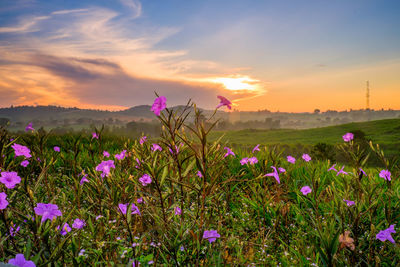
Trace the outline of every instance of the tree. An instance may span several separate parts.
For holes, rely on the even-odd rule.
[[[5,127],[10,123],[10,119],[6,118],[0,118],[0,127]]]

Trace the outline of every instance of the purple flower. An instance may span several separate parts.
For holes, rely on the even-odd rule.
[[[140,145],[143,145],[147,140],[147,136],[142,136],[139,141]]]
[[[280,180],[279,175],[277,171],[276,167],[272,166],[271,167],[274,171],[271,173],[266,174],[263,176],[271,176],[275,178],[277,180],[278,184],[280,184]]]
[[[378,239],[383,242],[387,240],[393,243],[394,245],[395,241],[391,235],[391,233],[396,233],[396,231],[394,229],[395,224],[391,225],[390,226],[390,227],[384,230],[382,230],[376,235],[376,239]]]
[[[88,174],[85,174],[80,181],[80,185],[83,185],[84,182],[89,182],[88,178],[87,180]]]
[[[12,224],[12,226],[10,226],[10,236],[14,237],[15,236],[18,231],[19,233],[20,227],[21,226],[16,227],[15,228]]]
[[[166,98],[165,96],[161,96],[156,98],[151,108],[151,111],[153,111],[155,115],[160,116],[160,112],[166,108]]]
[[[13,259],[11,259],[7,262],[10,264],[21,267],[34,267],[36,266],[34,262],[26,260],[23,254],[17,254],[15,258]]]
[[[304,161],[309,162],[311,159],[311,157],[307,154],[303,154],[302,157]]]
[[[143,186],[146,186],[152,182],[152,181],[151,177],[147,174],[144,174],[143,176],[139,178],[139,182],[141,182]]]
[[[168,147],[169,152],[172,154],[178,154],[180,150],[181,147],[183,147],[183,144],[181,143],[180,142],[179,146],[175,145],[175,150],[171,149],[171,147]]]
[[[295,164],[296,159],[295,158],[291,156],[287,156],[287,161],[290,163]]]
[[[182,211],[180,207],[177,206],[177,208],[176,206],[174,210],[175,214],[176,215],[181,215]]]
[[[81,249],[78,255],[79,256],[84,256],[85,255],[84,252],[85,254],[85,249]]]
[[[348,175],[348,173],[344,171],[344,167],[346,166],[342,166],[342,168],[337,172],[337,176],[340,174]]]
[[[140,204],[144,202],[143,197],[141,197],[137,199],[137,203],[138,203]]]
[[[254,153],[256,151],[260,151],[259,146],[261,145],[258,144],[253,148],[252,153]]]
[[[243,157],[240,161],[241,165],[243,165],[247,164],[249,159],[246,157],[244,159]]]
[[[58,216],[62,216],[62,214],[57,205],[55,204],[47,203],[49,204],[43,203],[38,203],[36,207],[34,209],[36,215],[41,215],[42,217],[41,223],[47,220],[48,219],[52,220],[56,218]]]
[[[21,178],[18,176],[17,172],[1,172],[0,181],[2,183],[8,188],[11,189],[15,187],[15,185],[20,183],[21,182]]]
[[[300,191],[304,194],[302,195],[306,195],[310,193],[311,193],[312,189],[308,186],[303,186],[305,187],[302,187]]]
[[[222,106],[227,106],[228,109],[231,110],[231,106],[232,104],[229,100],[222,96],[218,96],[216,97],[220,99],[220,102],[216,108],[217,109]]]
[[[388,181],[391,181],[391,172],[388,170],[381,170],[380,174],[379,172],[379,177],[383,178]]]
[[[254,165],[254,164],[258,163],[258,159],[256,157],[252,157],[248,159],[248,163],[250,163],[250,165]]]
[[[85,225],[86,227],[86,225],[85,221],[78,218],[74,220],[72,227],[75,229],[82,229]]]
[[[366,172],[361,168],[359,168],[360,172],[361,173],[365,176],[367,176]]]
[[[347,200],[343,199],[344,203],[345,201],[348,207],[349,205],[349,207],[355,205],[355,202],[350,200]]]
[[[160,147],[158,144],[152,144],[151,150],[154,151],[158,151],[156,150],[162,151],[161,145]]]
[[[224,147],[225,150],[227,150],[227,152],[224,156],[224,158],[225,158],[230,155],[235,156],[234,152],[229,148],[228,147]]]
[[[346,134],[342,136],[344,141],[347,142],[349,142],[354,139],[354,134],[352,133],[346,133]]]
[[[132,206],[131,210],[131,214],[136,214],[141,215],[139,208],[134,204],[132,202],[131,208]],[[119,204],[118,206],[119,208],[122,213],[122,214],[126,215],[127,213],[127,208],[128,204]]]
[[[123,150],[120,154],[116,154],[115,157],[117,160],[123,160],[125,157],[126,150]]]
[[[102,172],[101,177],[103,178],[110,175],[110,170],[111,168],[115,168],[114,161],[112,160],[106,160],[108,161],[103,161],[98,165],[97,165],[95,170],[97,171],[101,171]]]
[[[287,171],[283,168],[281,167],[278,168],[279,172],[284,173]]]
[[[25,130],[26,132],[30,131],[34,131],[34,129],[32,123],[31,122],[26,126]]]
[[[103,157],[107,157],[106,158],[110,157],[110,155],[108,151],[103,151]]]
[[[24,167],[27,167],[29,165],[29,161],[27,160],[23,160],[25,161],[22,161],[20,165]]]
[[[97,215],[99,216],[96,216],[95,220],[97,221],[99,219],[105,217],[101,215]]]
[[[92,139],[95,139],[93,138],[98,139],[99,139],[99,135],[95,132],[93,132],[92,135]]]
[[[204,177],[203,176],[200,170],[197,171],[197,176],[200,178]]]
[[[56,146],[53,147],[55,148],[53,148],[55,152],[60,152],[60,147]]]
[[[203,234],[203,239],[207,239],[211,244],[213,242],[217,239],[215,238],[220,238],[220,234],[217,233],[217,230],[205,230]]]
[[[138,158],[135,159],[137,163],[138,164],[134,167],[138,169],[139,169],[139,168],[141,165],[141,163],[139,159]]]
[[[337,165],[335,164],[331,166],[328,170],[328,172],[332,170],[338,172],[335,167]]]
[[[1,192],[0,195],[0,210],[2,210],[6,208],[7,207],[9,203],[6,199],[7,198],[7,194],[5,192]]]
[[[25,156],[27,158],[31,158],[30,149],[25,146],[21,145],[15,143],[15,144],[12,145],[13,150],[14,148],[15,155],[16,157],[21,156]]]
[[[64,223],[64,224],[61,229],[60,234],[64,236],[71,231],[71,228],[68,223]]]

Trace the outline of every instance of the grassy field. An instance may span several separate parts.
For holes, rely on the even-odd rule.
[[[341,135],[354,129],[352,125],[309,130],[309,134],[322,131],[313,138],[324,140],[322,133],[329,133],[327,138],[340,144],[338,148],[345,154],[347,161],[343,164],[308,157],[303,150],[297,151],[296,161],[290,161],[280,151],[254,150],[245,148],[235,149],[230,142],[221,144],[210,142],[201,119],[193,126],[185,125],[184,117],[167,112],[159,117],[163,130],[162,135],[155,139],[146,138],[134,139],[106,136],[99,130],[87,135],[69,134],[57,135],[35,130],[22,135],[14,135],[0,128],[0,169],[0,262],[30,261],[32,266],[139,266],[220,266],[398,266],[400,262],[399,232],[400,216],[400,169],[396,162],[386,159],[378,148],[370,152],[376,154],[384,167],[369,167],[364,163],[365,155],[359,152],[357,142],[344,142]],[[368,122],[362,130],[367,133],[377,127],[375,137],[395,130],[399,121]],[[261,143],[249,136],[248,143]],[[300,136],[306,139],[304,130]],[[336,131],[336,136],[328,130]]]

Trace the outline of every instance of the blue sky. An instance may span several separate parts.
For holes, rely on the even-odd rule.
[[[140,104],[151,104],[155,91],[167,96],[169,105],[182,104],[190,97],[200,106],[211,108],[218,104],[217,95],[224,95],[234,101],[236,109],[243,110],[265,109],[296,112],[320,109],[357,109],[365,107],[365,80],[371,80],[371,108],[400,108],[400,45],[400,1],[245,1],[152,1],[148,0],[92,1],[76,1],[2,0],[0,5],[0,80],[1,106],[31,104],[53,104],[94,108],[121,109]]]

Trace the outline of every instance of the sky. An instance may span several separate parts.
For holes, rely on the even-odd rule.
[[[400,1],[376,0],[295,1],[291,0],[204,0],[198,1],[176,0],[88,0],[76,1],[54,0],[0,0],[0,107],[27,105],[51,105],[97,109],[120,110],[139,105],[152,104],[156,93],[166,96],[168,106],[186,104],[190,98],[200,107],[211,109],[219,105],[218,94],[232,100],[235,109],[243,111],[264,110],[287,112],[311,112],[317,109],[324,110],[366,109],[366,80],[370,85],[370,109],[400,109]]]

